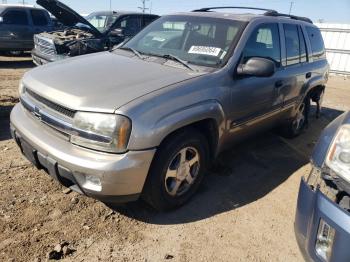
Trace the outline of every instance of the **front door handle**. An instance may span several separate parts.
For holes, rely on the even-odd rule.
[[[275,88],[281,88],[283,85],[283,81],[281,80],[279,80],[275,82]]]
[[[306,79],[311,78],[312,74],[313,73],[309,72],[306,74]]]

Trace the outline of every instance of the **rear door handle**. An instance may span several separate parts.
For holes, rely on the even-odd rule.
[[[275,88],[279,88],[283,86],[283,81],[281,80],[279,80],[275,82]]]
[[[312,74],[313,73],[309,72],[306,74],[306,79],[311,78]]]

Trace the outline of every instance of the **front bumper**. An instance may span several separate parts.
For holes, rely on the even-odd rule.
[[[34,165],[47,171],[49,175],[57,180],[66,187],[70,187],[75,191],[105,202],[129,202],[137,199],[142,191],[148,172],[151,162],[155,153],[155,149],[140,151],[130,151],[124,154],[110,154],[87,149],[72,144],[66,139],[60,136],[53,130],[36,119],[25,110],[21,104],[17,104],[11,112],[11,133],[27,159],[31,161]],[[101,182],[101,190],[97,192],[84,187],[88,175],[94,176],[99,178]]]
[[[330,200],[318,190],[314,191],[308,186],[304,180],[302,180],[300,186],[295,223],[295,232],[297,241],[300,249],[306,261],[316,261],[325,262],[316,254],[315,247],[320,218],[322,219],[332,227],[336,230],[330,261],[350,261],[350,251],[349,247],[350,239],[350,214],[343,210],[336,204]]]

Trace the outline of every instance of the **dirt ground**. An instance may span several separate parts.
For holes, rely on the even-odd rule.
[[[134,203],[112,209],[99,202],[74,193],[64,194],[64,188],[43,172],[35,169],[22,156],[9,134],[9,113],[17,99],[17,86],[22,75],[33,66],[29,57],[0,57],[0,233],[0,261],[47,261],[49,252],[63,241],[73,252],[64,261],[258,261],[303,261],[294,238],[293,224],[298,190],[300,178],[309,172],[310,168],[308,164],[309,157],[321,131],[328,123],[345,110],[350,110],[350,80],[340,77],[331,77],[328,86],[321,119],[317,120],[312,115],[309,127],[304,134],[293,140],[283,139],[271,131],[244,142],[221,155],[218,161],[226,167],[215,173],[208,174],[198,193],[189,204],[173,212],[158,214],[142,203]]]

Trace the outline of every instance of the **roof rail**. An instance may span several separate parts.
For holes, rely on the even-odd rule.
[[[312,20],[306,17],[304,17],[280,13],[275,10],[262,8],[248,7],[227,6],[226,6],[224,7],[210,7],[193,10],[192,12],[211,12],[211,10],[222,9],[243,9],[254,10],[265,11],[265,13],[263,13],[263,15],[268,16],[272,16],[279,17],[277,16],[284,17],[288,17],[295,20],[298,20],[310,23],[312,24],[313,23]]]
[[[306,22],[313,24],[312,20],[306,17],[297,16],[293,15],[286,14],[277,12],[278,11],[270,10],[272,11],[267,11],[267,12],[263,14],[266,16],[273,16],[277,17],[279,16],[284,17],[288,17],[292,19]]]
[[[210,12],[211,10],[220,9],[241,9],[258,10],[268,12],[273,12],[277,13],[277,11],[270,9],[259,8],[249,7],[244,7],[230,6],[226,6],[224,7],[210,7],[198,9],[191,11],[194,12]]]

